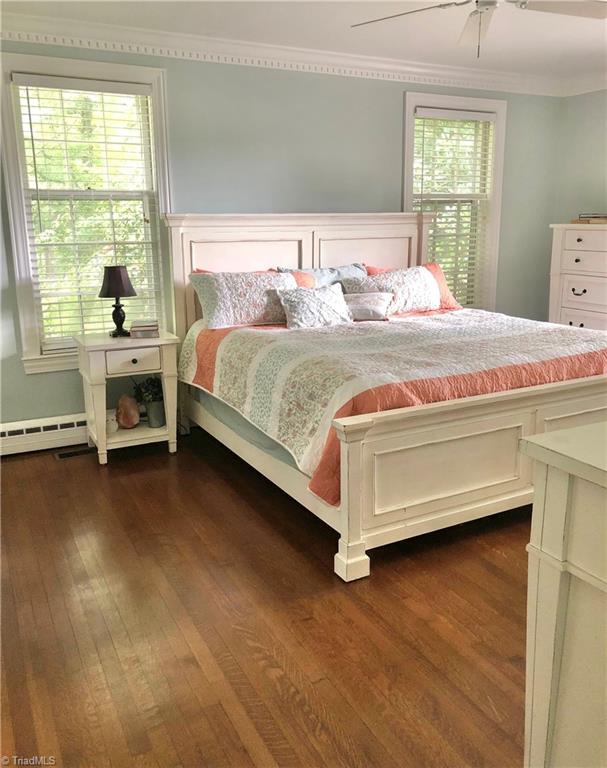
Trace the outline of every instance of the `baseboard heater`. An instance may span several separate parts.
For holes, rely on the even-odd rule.
[[[4,455],[49,449],[80,444],[87,442],[86,417],[84,413],[29,420],[0,424],[0,455]]]

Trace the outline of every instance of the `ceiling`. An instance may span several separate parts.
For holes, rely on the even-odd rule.
[[[99,23],[174,33],[236,40],[416,62],[566,79],[602,76],[607,70],[607,21],[519,9],[503,1],[495,13],[478,62],[474,46],[458,46],[459,34],[473,5],[435,10],[352,30],[350,24],[376,17],[433,4],[432,0],[396,2],[156,2],[122,0],[113,2],[2,2],[2,11],[86,22]]]

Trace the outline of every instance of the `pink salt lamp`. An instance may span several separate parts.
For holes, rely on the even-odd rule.
[[[138,425],[140,419],[139,408],[135,399],[128,395],[122,395],[119,400],[116,410],[116,420],[120,428],[130,429]]]

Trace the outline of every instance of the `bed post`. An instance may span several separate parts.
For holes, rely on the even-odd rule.
[[[181,227],[174,225],[172,215],[166,215],[165,219],[169,232],[171,259],[171,273],[173,285],[172,308],[173,319],[172,330],[180,338],[180,346],[186,335],[188,326],[186,314],[186,285],[190,270],[186,264],[183,244]],[[181,382],[178,382],[178,427],[180,434],[190,434],[190,422],[187,411],[187,403],[189,396],[189,387]]]
[[[418,229],[417,238],[417,244],[416,265],[423,265],[427,263],[427,248],[429,229],[430,225],[434,219],[435,214],[418,212],[417,215],[417,225]]]
[[[365,551],[366,545],[362,537],[363,440],[367,431],[373,424],[373,419],[369,418],[352,425],[340,424],[338,419],[333,423],[340,441],[341,483],[341,520],[339,545],[334,560],[334,572],[346,582],[365,577],[370,574],[370,560]]]

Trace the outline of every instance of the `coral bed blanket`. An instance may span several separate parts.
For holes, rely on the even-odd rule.
[[[366,322],[319,329],[288,330],[283,327],[242,327],[205,331],[199,321],[193,325],[185,339],[180,360],[180,380],[214,394],[291,452],[300,470],[311,477],[310,490],[332,505],[340,503],[339,443],[331,424],[334,418],[455,399],[607,373],[607,333],[532,321],[479,310],[465,309],[406,318],[393,322]]]

